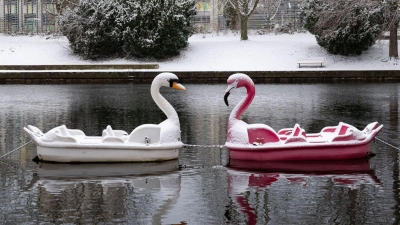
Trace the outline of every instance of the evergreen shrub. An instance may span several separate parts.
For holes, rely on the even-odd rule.
[[[184,48],[188,45],[188,39],[192,33],[191,19],[195,12],[195,4],[193,0],[124,0],[117,1],[113,0],[82,0],[73,9],[69,8],[65,10],[61,18],[60,23],[62,32],[68,39],[71,47],[74,52],[88,59],[94,59],[110,57],[116,54],[134,57],[153,57],[158,59],[162,59],[177,55]]]
[[[382,9],[378,7],[373,1],[365,1],[359,2],[343,0],[334,1],[326,0],[306,0],[302,5],[301,17],[304,23],[304,28],[316,36],[317,43],[331,53],[345,55],[360,55],[364,51],[374,44],[378,36],[382,30]]]

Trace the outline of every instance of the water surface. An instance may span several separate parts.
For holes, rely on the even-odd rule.
[[[230,107],[224,106],[223,97],[226,85],[187,85],[186,93],[169,89],[162,89],[162,93],[175,108],[180,117],[183,143],[193,145],[181,149],[179,159],[162,163],[84,164],[52,164],[31,162],[36,154],[36,147],[31,144],[3,158],[0,162],[0,224],[175,224],[183,221],[189,224],[397,224],[400,218],[400,203],[399,150],[377,141],[370,149],[377,155],[372,158],[342,162],[268,165],[268,171],[265,164],[230,161],[227,149],[209,145],[223,145],[226,138],[226,126],[229,113],[244,94],[245,90],[233,90],[230,96]],[[150,98],[150,85],[0,85],[0,156],[29,141],[22,128],[29,124],[36,126],[45,131],[64,123],[68,128],[81,129],[88,135],[99,135],[107,125],[129,132],[139,125],[146,123],[159,123],[166,118]],[[256,97],[241,119],[249,123],[265,123],[277,130],[299,123],[307,132],[319,132],[323,127],[337,125],[340,120],[362,129],[371,122],[377,121],[385,126],[377,137],[395,146],[400,146],[398,105],[400,84],[333,84],[275,85],[263,84],[256,86]]]

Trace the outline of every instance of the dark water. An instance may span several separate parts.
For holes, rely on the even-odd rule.
[[[179,160],[161,163],[91,164],[53,164],[32,162],[36,148],[31,144],[5,157],[0,160],[0,224],[178,224],[184,221],[189,224],[398,224],[400,217],[400,194],[399,150],[377,141],[371,149],[377,155],[370,159],[341,162],[277,165],[286,170],[264,171],[263,164],[229,161],[229,154],[225,148],[202,146],[181,148]],[[140,124],[160,122],[166,118],[151,99],[148,85],[10,85],[0,86],[0,156],[29,141],[22,128],[29,124],[39,127],[44,131],[63,124],[70,128],[81,129],[88,135],[100,135],[102,130],[109,124],[115,129],[130,131]],[[323,127],[337,125],[340,120],[362,129],[370,122],[377,121],[385,125],[378,138],[399,147],[399,84],[309,84],[303,85],[258,85],[255,99],[242,118],[249,123],[265,123],[277,130],[299,123],[307,132],[319,132]],[[226,107],[222,99],[226,85],[185,85],[188,91],[182,92],[166,89],[161,91],[175,108],[180,117],[183,143],[195,145],[221,145],[225,143],[227,118],[233,106]],[[244,90],[234,90],[229,98],[232,106],[245,94]],[[316,168],[319,172],[313,173]]]

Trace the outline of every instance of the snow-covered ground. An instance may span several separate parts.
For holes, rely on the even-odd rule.
[[[184,70],[193,71],[283,71],[306,70],[400,70],[400,66],[398,61],[388,59],[388,41],[379,41],[360,56],[340,56],[331,54],[317,44],[314,36],[308,33],[285,34],[277,35],[273,34],[261,35],[249,34],[249,41],[240,41],[239,34],[231,33],[226,34],[220,33],[219,35],[213,34],[197,34],[190,37],[188,47],[181,52],[180,56],[164,61],[129,59],[112,59],[105,61],[96,61],[84,60],[73,54],[65,37],[38,36],[9,36],[0,34],[0,65],[34,65],[57,64],[87,64],[110,63],[116,64],[133,63],[159,63],[159,71],[180,71]],[[314,57],[325,57],[324,68],[299,68],[295,61],[300,58],[311,58]]]

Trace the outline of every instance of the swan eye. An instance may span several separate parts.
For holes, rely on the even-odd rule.
[[[174,82],[175,83],[179,83],[179,79],[170,79],[169,81],[170,87],[173,87]]]

